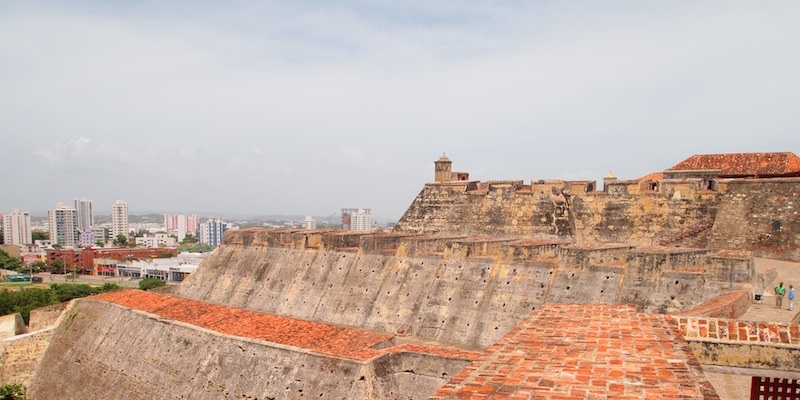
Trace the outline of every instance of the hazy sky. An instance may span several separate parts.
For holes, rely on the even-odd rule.
[[[132,213],[147,211],[330,215],[345,207],[371,208],[374,216],[397,220],[434,173],[433,162],[446,152],[455,169],[480,180],[583,179],[599,180],[610,171],[624,180],[670,167],[694,153],[800,151],[800,1],[291,1],[279,2],[193,1],[4,1],[0,2],[0,160],[2,171],[0,213],[16,208],[37,213],[84,196],[94,201],[95,214],[108,214],[115,199],[127,200]]]

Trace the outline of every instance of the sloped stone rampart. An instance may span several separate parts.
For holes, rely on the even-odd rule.
[[[53,332],[52,327],[34,332],[23,334],[9,338],[0,341],[0,383],[18,383],[26,386],[30,385],[40,361],[51,340]]]
[[[16,313],[0,316],[0,339],[3,339],[15,336],[26,332],[27,330],[21,315],[22,314]]]
[[[371,359],[352,358],[348,351],[340,355],[319,353],[318,346],[332,346],[325,340],[331,337],[330,332],[318,341],[301,341],[322,326],[277,316],[270,329],[256,329],[261,318],[255,312],[172,298],[166,295],[125,293],[80,300],[55,329],[53,343],[44,355],[39,374],[30,388],[31,397],[37,399],[149,399],[160,398],[211,399],[295,399],[299,398],[326,399],[392,399],[425,398],[472,359],[469,353],[438,350],[422,346],[392,346],[376,352]],[[357,347],[368,345],[370,340],[382,340],[386,335],[329,327],[340,331],[335,336]],[[283,334],[282,344],[222,333],[229,330],[254,333],[268,330]],[[127,308],[117,303],[133,302],[156,313]],[[285,344],[298,339],[307,347],[297,347]],[[416,366],[415,371],[405,369],[410,361]],[[162,314],[181,319],[167,319]]]
[[[29,328],[30,332],[36,331],[54,326],[69,304],[69,302],[60,303],[35,309],[30,311]]]
[[[431,250],[436,240],[408,239],[394,244],[394,249],[383,248],[370,254],[358,246],[342,252],[324,249],[339,236],[333,233],[310,234],[281,231],[246,230],[226,233],[225,241],[203,265],[176,289],[180,296],[305,319],[481,347],[492,344],[543,303],[633,303],[642,311],[674,312],[690,308],[720,294],[751,283],[754,275],[752,261],[717,257],[709,252],[683,249],[641,250],[632,253],[630,246],[585,246],[507,241],[450,239],[438,245],[442,253],[424,254],[417,246],[423,242]],[[316,235],[322,237],[322,249],[296,249],[306,241],[297,239]],[[646,253],[660,255],[666,260],[652,269],[641,261]],[[376,243],[369,234],[361,242]]]

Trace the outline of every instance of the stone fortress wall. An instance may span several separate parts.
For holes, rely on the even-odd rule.
[[[624,245],[581,246],[557,241],[532,241],[385,234],[342,234],[335,231],[273,230],[240,230],[226,233],[224,243],[198,270],[179,286],[175,294],[184,297],[305,319],[481,347],[492,344],[538,307],[546,303],[610,304],[634,303],[643,311],[674,312],[688,309],[731,290],[751,288],[755,275],[752,259],[742,255],[694,249],[640,248]]]
[[[427,183],[395,227],[395,231],[419,234],[455,234],[509,237],[570,238],[580,242],[621,242],[638,246],[663,245],[752,251],[756,256],[786,260],[800,260],[800,178],[742,179],[721,179],[714,182],[714,190],[708,190],[702,179],[683,178],[660,180],[656,190],[651,190],[651,181],[607,181],[603,192],[593,191],[594,182],[547,181],[533,180],[529,185],[521,181],[449,181]]]
[[[209,399],[300,399],[401,399],[426,397],[467,365],[474,355],[460,351],[432,350],[414,351],[414,347],[402,346],[396,350],[392,343],[383,343],[392,336],[323,326],[312,323],[262,315],[257,313],[137,291],[117,293],[79,300],[55,331],[57,339],[44,355],[38,373],[39,377],[30,388],[31,398],[38,399]],[[291,342],[274,335],[265,339],[258,334],[266,331],[285,336],[292,330],[312,330],[323,329],[330,333],[323,342],[306,341],[304,346],[293,346]],[[259,317],[269,318],[268,324],[259,324]],[[346,348],[330,346],[328,342],[340,343]],[[239,321],[236,315],[249,317],[247,321]]]

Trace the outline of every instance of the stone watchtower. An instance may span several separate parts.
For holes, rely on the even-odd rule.
[[[435,182],[448,182],[452,180],[452,162],[443,154],[435,163]]]

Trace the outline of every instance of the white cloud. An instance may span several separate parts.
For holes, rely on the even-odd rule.
[[[769,4],[705,1],[662,4],[650,2],[403,2],[271,3],[239,2],[231,4],[145,3],[106,5],[46,2],[0,3],[0,37],[16,38],[0,42],[0,132],[4,140],[0,156],[16,166],[30,153],[44,163],[12,183],[20,186],[42,174],[56,173],[85,185],[89,197],[96,172],[118,166],[118,171],[152,178],[145,186],[172,195],[144,197],[137,203],[186,202],[201,185],[250,187],[250,196],[237,196],[235,207],[297,212],[298,196],[321,209],[339,208],[338,202],[357,203],[351,196],[369,198],[376,213],[384,206],[395,216],[403,211],[398,188],[417,187],[430,179],[429,166],[443,151],[475,179],[598,178],[611,169],[624,180],[669,166],[694,153],[745,151],[798,151],[797,122],[800,52],[799,2],[779,1]],[[338,178],[359,173],[375,181],[369,188],[350,188],[338,198]],[[231,198],[211,191],[197,198],[199,208],[224,207]],[[291,196],[276,196],[269,189],[279,183]],[[49,200],[62,195],[41,191],[34,196]],[[163,208],[179,209],[181,204],[166,204]]]

